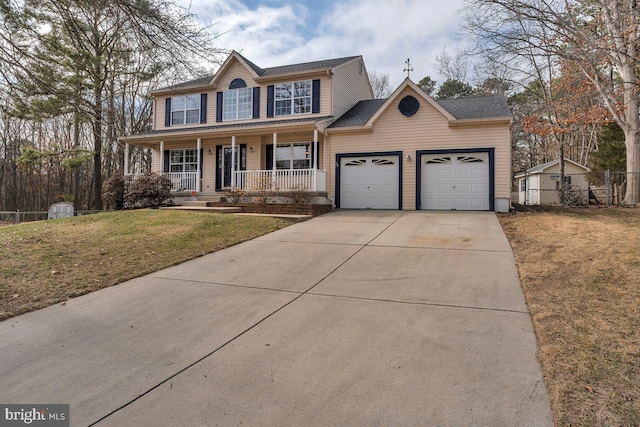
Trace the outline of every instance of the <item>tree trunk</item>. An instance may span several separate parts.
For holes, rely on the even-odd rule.
[[[638,80],[635,73],[634,63],[631,62],[621,69],[621,73],[624,83],[624,104],[625,126],[622,126],[625,134],[625,140],[627,159],[627,182],[625,196],[623,202],[624,205],[633,206],[637,206],[640,201],[640,124],[638,92],[637,88]]]
[[[94,208],[97,210],[102,210],[103,206],[101,194],[102,188],[102,142],[103,138],[102,133],[102,108],[101,91],[99,86],[97,83],[94,92],[94,96],[95,104],[93,109],[94,121],[93,127],[94,137],[94,177],[93,181],[94,203]]]

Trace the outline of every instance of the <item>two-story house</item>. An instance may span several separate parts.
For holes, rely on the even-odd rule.
[[[266,68],[262,68],[233,51],[215,75],[152,91],[154,105],[153,131],[123,138],[126,143],[148,147],[153,150],[153,170],[170,174],[176,193],[195,191],[202,196],[219,194],[224,191],[265,192],[307,191],[341,208],[408,209],[508,210],[511,172],[510,113],[503,96],[489,96],[435,101],[407,78],[388,99],[374,99],[363,58],[357,56]]]

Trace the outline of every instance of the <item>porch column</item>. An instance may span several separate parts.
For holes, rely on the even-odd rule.
[[[313,154],[314,152],[313,159],[313,169],[317,169],[318,167],[317,163],[318,153],[318,131],[316,128],[314,131],[314,139]]]
[[[236,136],[232,136],[232,141],[231,162],[231,187],[232,191],[235,190],[235,177],[236,155]]]
[[[276,157],[277,149],[277,133],[273,132],[273,149],[272,170],[272,190],[275,190],[276,188],[277,183],[276,178],[276,161],[277,155]]]
[[[196,182],[196,186],[195,191],[200,194],[200,186],[201,186],[200,182],[201,170],[200,172],[201,158],[201,138],[197,138],[197,167]]]
[[[313,155],[313,170],[312,174],[313,178],[313,191],[317,191],[317,172],[318,164],[317,166],[318,150],[318,130],[314,128]]]
[[[163,159],[164,153],[164,141],[160,141],[160,162],[159,160],[160,166],[160,171],[161,173],[168,172],[163,170],[164,166],[164,157]]]
[[[125,143],[124,158],[124,174],[125,176],[129,175],[129,144],[127,143]]]

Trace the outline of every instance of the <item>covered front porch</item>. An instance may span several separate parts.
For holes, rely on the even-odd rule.
[[[190,195],[193,191],[202,196],[229,193],[261,193],[304,192],[327,193],[324,133],[313,121],[299,124],[283,126],[267,133],[256,129],[233,129],[186,132],[159,134],[152,140],[141,142],[135,141],[136,145],[143,145],[153,149],[152,171],[167,175],[172,183],[172,192]],[[125,174],[129,175],[129,140],[125,148]]]

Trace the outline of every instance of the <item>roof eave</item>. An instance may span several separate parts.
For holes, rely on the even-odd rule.
[[[272,82],[281,81],[285,78],[289,78],[310,77],[328,75],[329,77],[332,73],[332,68],[324,67],[326,68],[318,69],[301,71],[271,75],[258,77],[254,79],[257,83],[267,83]]]
[[[171,94],[185,93],[200,89],[205,89],[209,90],[216,89],[217,85],[210,83],[201,84],[176,88],[164,88],[153,90],[149,92],[151,96]]]
[[[322,125],[328,118],[318,120],[312,120],[289,123],[264,123],[258,126],[238,127],[230,127],[217,129],[215,128],[192,129],[182,132],[179,131],[159,133],[152,133],[137,135],[133,135],[117,138],[121,141],[134,144],[138,142],[142,143],[154,140],[158,141],[160,140],[183,139],[186,137],[200,137],[208,135],[213,135],[217,136],[228,135],[254,134],[277,129],[294,129],[299,130],[306,127],[312,129]]]
[[[449,120],[449,124],[452,126],[464,126],[480,124],[511,124],[512,120],[511,116],[506,117],[499,117],[483,118],[461,119],[457,119]]]
[[[327,127],[326,132],[331,134],[336,133],[359,132],[372,132],[373,130],[373,126],[369,125],[363,125],[361,126],[347,126],[332,128],[328,128]]]

